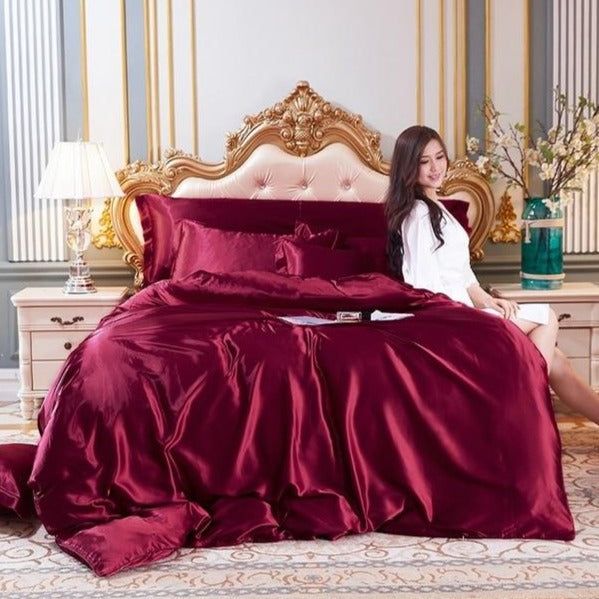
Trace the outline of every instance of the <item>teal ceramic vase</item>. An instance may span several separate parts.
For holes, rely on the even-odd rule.
[[[523,289],[543,290],[560,288],[564,279],[563,266],[563,227],[564,221],[561,207],[552,209],[544,202],[545,198],[537,197],[525,199],[525,204],[522,217],[521,266],[521,284]],[[553,197],[554,202],[558,199]]]

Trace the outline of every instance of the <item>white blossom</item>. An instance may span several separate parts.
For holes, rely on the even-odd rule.
[[[490,158],[486,156],[481,156],[477,159],[476,164],[476,166],[479,171],[484,174],[489,170],[490,164]]]
[[[479,141],[476,137],[467,136],[466,141],[467,153],[472,154],[478,151],[479,147]]]
[[[485,152],[476,160],[476,168],[487,177],[502,176],[509,187],[521,187],[528,196],[526,169],[530,166],[536,169],[539,177],[545,184],[548,194],[552,196],[565,196],[565,189],[583,185],[591,170],[599,165],[599,115],[597,103],[581,97],[575,106],[568,106],[567,98],[556,89],[554,123],[562,123],[553,125],[543,136],[536,138],[536,143],[529,146],[529,139],[522,124],[518,123],[504,125],[502,116],[495,108],[491,100],[486,99],[482,112],[485,119],[487,136]],[[479,151],[479,140],[470,136],[465,140],[469,155]],[[565,206],[563,197],[560,206]],[[568,192],[570,201],[573,194]]]

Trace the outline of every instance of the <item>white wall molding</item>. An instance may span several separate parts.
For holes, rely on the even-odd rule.
[[[5,29],[4,57],[6,69],[6,80],[1,83],[6,90],[9,151],[8,162],[8,176],[10,180],[10,222],[12,243],[9,249],[9,259],[16,261],[64,260],[64,239],[62,206],[54,201],[34,199],[34,193],[54,143],[61,138],[61,101],[59,91],[61,80],[61,69],[59,55],[61,42],[59,25],[58,0],[39,0],[35,2],[23,2],[19,0],[5,0],[3,4]]]

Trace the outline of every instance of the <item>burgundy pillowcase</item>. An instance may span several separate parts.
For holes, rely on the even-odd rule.
[[[472,230],[469,224],[467,212],[469,205],[468,201],[456,199],[442,199],[441,202],[445,207],[456,219],[469,235]]]
[[[282,239],[280,243],[280,251],[285,258],[287,274],[308,277],[320,277],[329,279],[363,273],[368,271],[367,260],[361,252],[349,249],[333,249],[316,245],[309,245],[301,242]]]
[[[178,249],[171,276],[175,280],[181,279],[198,270],[203,270],[209,272],[229,272],[253,270],[276,272],[275,257],[279,235],[264,233],[251,233],[239,231],[228,231],[206,227],[193,221],[183,220],[178,225],[175,243]]]
[[[386,235],[371,236],[365,237],[349,235],[341,237],[338,231],[331,231],[337,234],[333,244],[325,243],[320,244],[315,241],[311,242],[315,245],[325,245],[330,248],[337,249],[349,249],[354,250],[362,254],[362,263],[364,268],[364,272],[379,272],[386,273],[388,270],[386,252]],[[296,237],[300,237],[299,233],[302,229],[310,232],[312,236],[310,239],[316,240],[318,236],[325,236],[331,230],[314,233],[311,226],[306,223],[298,222],[296,225]],[[305,235],[302,239],[308,239]]]
[[[341,247],[359,251],[363,256],[367,267],[366,271],[375,272],[387,273],[388,271],[386,250],[387,238],[378,236],[380,237],[346,237]]]
[[[382,204],[362,202],[272,200],[221,198],[172,198],[155,194],[146,194],[135,197],[140,216],[144,237],[143,273],[145,285],[170,277],[179,249],[174,245],[176,228],[179,222],[185,219],[193,220],[206,226],[223,230],[284,235],[293,235],[295,221],[306,223],[315,231],[320,231],[333,227],[346,241],[349,237],[386,239],[386,223]],[[384,242],[378,243],[372,264],[379,264],[385,260],[379,247],[384,247]]]
[[[174,244],[178,222],[187,219],[200,223],[207,227],[230,231],[240,231],[256,233],[285,234],[293,234],[293,226],[298,215],[296,202],[273,200],[258,200],[219,198],[173,198],[156,194],[142,194],[135,199],[140,216],[144,236],[143,263],[144,286],[170,277],[179,250]]]
[[[254,233],[242,231],[230,231],[207,227],[191,220],[184,219],[178,224],[175,241],[177,251],[171,275],[174,280],[181,279],[199,270],[210,272],[232,272],[252,270],[274,272],[285,272],[285,262],[278,251],[281,239],[293,239],[295,237],[268,233]],[[301,239],[303,243],[332,248],[338,239],[338,232],[330,229],[314,234],[308,226],[300,223],[296,230],[297,239]]]
[[[31,473],[37,448],[35,445],[17,443],[0,445],[0,513],[11,515],[15,514],[23,519],[35,515],[32,493],[27,484]]]
[[[328,229],[317,232],[313,232],[311,227],[306,223],[300,221],[296,221],[294,235],[297,241],[301,240],[312,245],[319,245],[324,247],[333,248],[337,246],[339,238],[339,231],[335,229]]]

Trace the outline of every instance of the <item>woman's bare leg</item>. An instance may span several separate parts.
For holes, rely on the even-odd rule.
[[[511,321],[527,334],[543,355],[547,363],[550,385],[556,394],[566,405],[599,425],[599,397],[587,383],[576,373],[567,357],[555,346],[558,332],[558,322],[555,313],[550,309],[550,318],[548,325],[537,325],[528,321],[516,319]]]
[[[577,412],[583,415],[593,422],[599,424],[599,397],[587,383],[576,373],[567,357],[557,348],[555,348],[553,363],[549,376],[549,382],[554,391],[563,402]]]
[[[557,339],[557,334],[559,326],[557,318],[553,310],[549,310],[549,322],[545,325],[541,325],[526,320],[518,319],[512,319],[511,321],[530,337],[531,340],[539,350],[545,359],[548,372],[551,372],[552,363]]]

